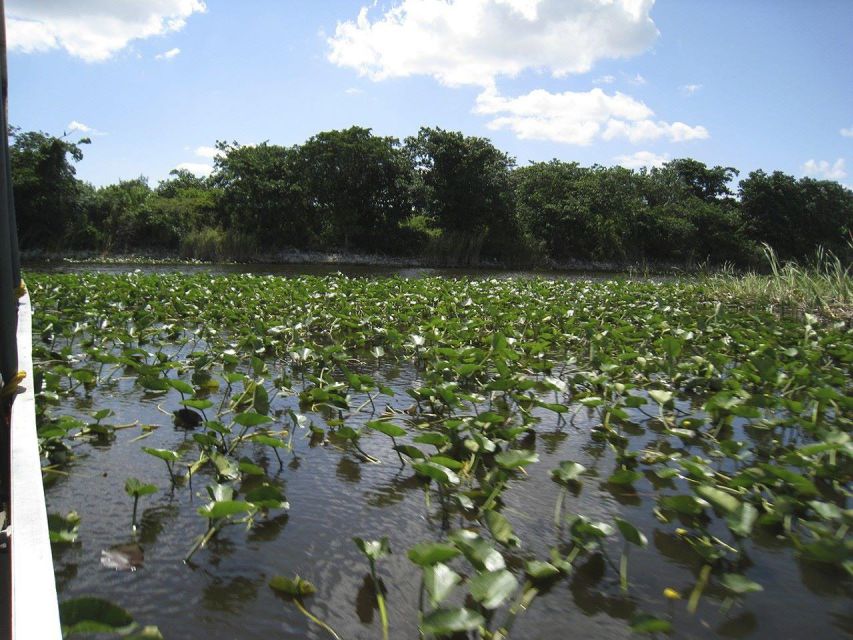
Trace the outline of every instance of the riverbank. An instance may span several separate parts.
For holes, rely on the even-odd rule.
[[[332,265],[386,268],[462,269],[477,269],[506,271],[527,270],[538,272],[574,273],[578,272],[665,275],[709,273],[709,268],[706,264],[683,265],[668,263],[651,263],[577,260],[555,261],[544,259],[522,264],[485,260],[464,264],[454,261],[423,257],[397,256],[340,251],[321,252],[317,251],[286,250],[256,254],[250,258],[214,260],[202,260],[183,257],[176,253],[156,252],[111,254],[92,251],[76,251],[61,253],[30,250],[22,252],[22,261],[26,264],[91,264],[151,266],[164,265],[213,265],[217,264],[240,265]]]

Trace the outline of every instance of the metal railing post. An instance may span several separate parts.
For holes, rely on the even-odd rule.
[[[17,244],[17,234],[9,162],[7,107],[8,80],[7,75],[6,52],[5,11],[4,0],[0,0],[0,87],[2,91],[3,107],[0,111],[0,130],[2,134],[0,145],[0,375],[3,379],[3,384],[10,382],[18,372],[16,337],[17,319],[17,297],[14,292],[20,283],[20,268]]]

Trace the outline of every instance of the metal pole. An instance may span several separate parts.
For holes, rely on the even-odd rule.
[[[17,253],[17,237],[11,186],[9,159],[7,110],[7,88],[8,84],[6,58],[5,10],[4,0],[0,0],[0,87],[2,91],[3,107],[0,111],[0,130],[2,137],[0,144],[0,373],[4,385],[13,380],[18,370],[16,335],[17,323],[17,298],[15,291],[20,282],[20,277]]]

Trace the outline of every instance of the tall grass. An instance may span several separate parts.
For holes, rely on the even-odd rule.
[[[812,262],[802,265],[791,262],[782,264],[771,246],[764,245],[763,250],[771,273],[762,275],[752,272],[736,275],[731,268],[707,277],[703,282],[716,294],[743,302],[768,306],[780,312],[793,312],[817,314],[828,320],[850,320],[853,316],[853,275],[849,264],[845,266],[841,259],[819,247]]]

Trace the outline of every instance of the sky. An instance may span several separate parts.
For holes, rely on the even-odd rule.
[[[297,145],[318,132],[358,125],[402,139],[429,125],[489,138],[521,164],[555,158],[590,165],[654,166],[681,156],[740,169],[742,178],[757,169],[835,180],[853,188],[853,0],[266,0],[6,0],[11,123],[19,128],[91,140],[77,169],[78,176],[98,186],[145,175],[153,186],[178,167],[202,174],[211,171],[216,141]]]

